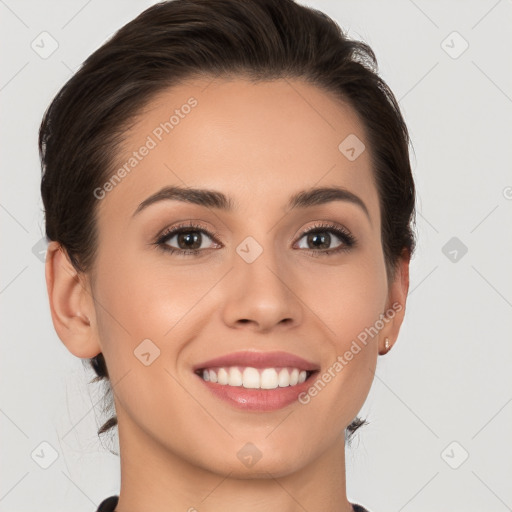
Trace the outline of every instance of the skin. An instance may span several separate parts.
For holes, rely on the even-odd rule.
[[[379,353],[385,353],[384,340],[396,341],[403,318],[409,282],[409,257],[402,258],[395,280],[388,282],[381,242],[381,214],[363,124],[352,109],[314,86],[300,81],[281,80],[254,84],[239,77],[233,80],[195,81],[171,88],[155,97],[128,133],[116,164],[120,166],[172,112],[193,95],[199,103],[98,205],[99,245],[93,273],[77,274],[56,242],[51,242],[47,253],[46,276],[53,323],[60,338],[73,355],[86,359],[103,352],[114,388],[121,457],[121,488],[118,512],[199,510],[280,511],[316,510],[350,512],[352,508],[346,496],[344,431],[360,410],[370,390]],[[274,412],[241,411],[214,397],[192,371],[192,365],[239,350],[287,351],[319,364],[324,371],[349,349],[353,340],[396,303],[403,307],[307,405],[296,403]],[[169,184],[222,191],[239,205],[232,213],[172,200],[159,201],[133,216],[141,201]],[[152,243],[160,232],[193,218],[221,242],[203,235],[200,255],[168,254]],[[344,187],[360,197],[368,209],[369,219],[360,207],[346,200],[290,211],[285,208],[290,195],[304,189],[333,185]],[[320,221],[345,227],[359,242],[346,252],[314,256],[315,247],[303,233]],[[351,133],[366,144],[366,150],[354,161],[349,161],[337,147]],[[255,262],[247,263],[235,249],[249,235],[264,249]],[[143,339],[151,339],[161,354],[147,367],[133,353]],[[261,451],[261,459],[250,468],[241,463],[236,453],[249,441]],[[328,248],[337,248],[344,242],[332,233]],[[183,249],[176,236],[166,244]]]

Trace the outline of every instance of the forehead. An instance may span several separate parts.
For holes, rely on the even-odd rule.
[[[284,204],[293,192],[310,187],[340,185],[363,197],[370,211],[377,198],[364,126],[352,108],[332,95],[310,84],[296,80],[284,79],[254,83],[241,79],[204,79],[186,82],[168,89],[155,96],[138,115],[135,122],[127,133],[112,172],[125,168],[123,176],[108,194],[101,208],[114,208],[130,215],[147,196],[168,185],[220,190],[234,199],[237,209],[252,208],[256,199],[261,199]],[[374,218],[379,212],[370,212]]]

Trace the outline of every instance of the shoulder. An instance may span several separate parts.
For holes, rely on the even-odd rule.
[[[118,502],[120,496],[114,495],[103,500],[100,504],[96,512],[114,512],[114,510]]]

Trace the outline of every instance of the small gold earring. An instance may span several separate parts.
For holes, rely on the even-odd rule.
[[[389,337],[388,339],[386,336],[385,341],[385,346],[386,352],[389,351],[390,347]]]

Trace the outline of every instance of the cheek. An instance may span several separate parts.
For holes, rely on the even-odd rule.
[[[203,293],[215,283],[190,284],[190,277],[186,273],[174,271],[172,277],[169,271],[128,255],[98,265],[97,281],[98,285],[95,291],[98,332],[112,382],[116,383],[116,396],[124,408],[133,417],[150,413],[158,415],[163,412],[160,401],[166,396],[173,397],[173,407],[182,408],[186,405],[181,387],[168,373],[175,374],[176,362],[190,335],[190,320],[187,316]],[[173,422],[172,427],[178,428]]]
[[[304,295],[321,322],[326,338],[331,341],[328,347],[325,343],[324,359],[326,363],[323,375],[318,376],[323,382],[319,384],[324,400],[331,403],[332,411],[335,411],[346,420],[357,413],[370,389],[377,360],[379,332],[383,325],[381,320],[387,296],[387,282],[384,263],[378,256],[368,254],[359,258],[356,263],[334,267],[328,272],[309,272],[309,282],[317,282],[316,286],[304,285]]]
[[[129,338],[135,343],[141,336],[145,338],[155,334],[164,327],[158,329],[153,322],[161,313],[162,305],[152,299],[152,295],[158,296],[158,290],[152,289],[151,273],[142,265],[133,265],[125,258],[119,258],[112,264],[104,265],[98,274],[96,294],[97,302],[102,306],[97,308],[101,321],[99,325],[102,337],[106,335],[105,342],[110,343],[112,333],[123,338]]]
[[[329,267],[310,266],[304,274],[308,277],[298,277],[301,287],[298,293],[328,329],[329,337],[335,340],[338,351],[342,350],[348,341],[356,337],[367,328],[375,324],[383,310],[387,295],[387,283],[385,272],[384,262],[372,255],[358,256],[354,255],[347,264]]]
[[[202,321],[200,300],[215,284],[219,276],[207,268],[190,267],[169,264],[165,257],[159,258],[142,258],[128,252],[114,259],[104,258],[98,266],[97,281],[98,285],[95,290],[99,335],[106,352],[112,352],[111,360],[118,360],[121,356],[130,361],[133,356],[133,352],[146,339],[151,340],[161,352],[172,350],[174,360],[182,345],[186,343],[187,336],[183,329],[191,330],[191,320],[195,329]]]

